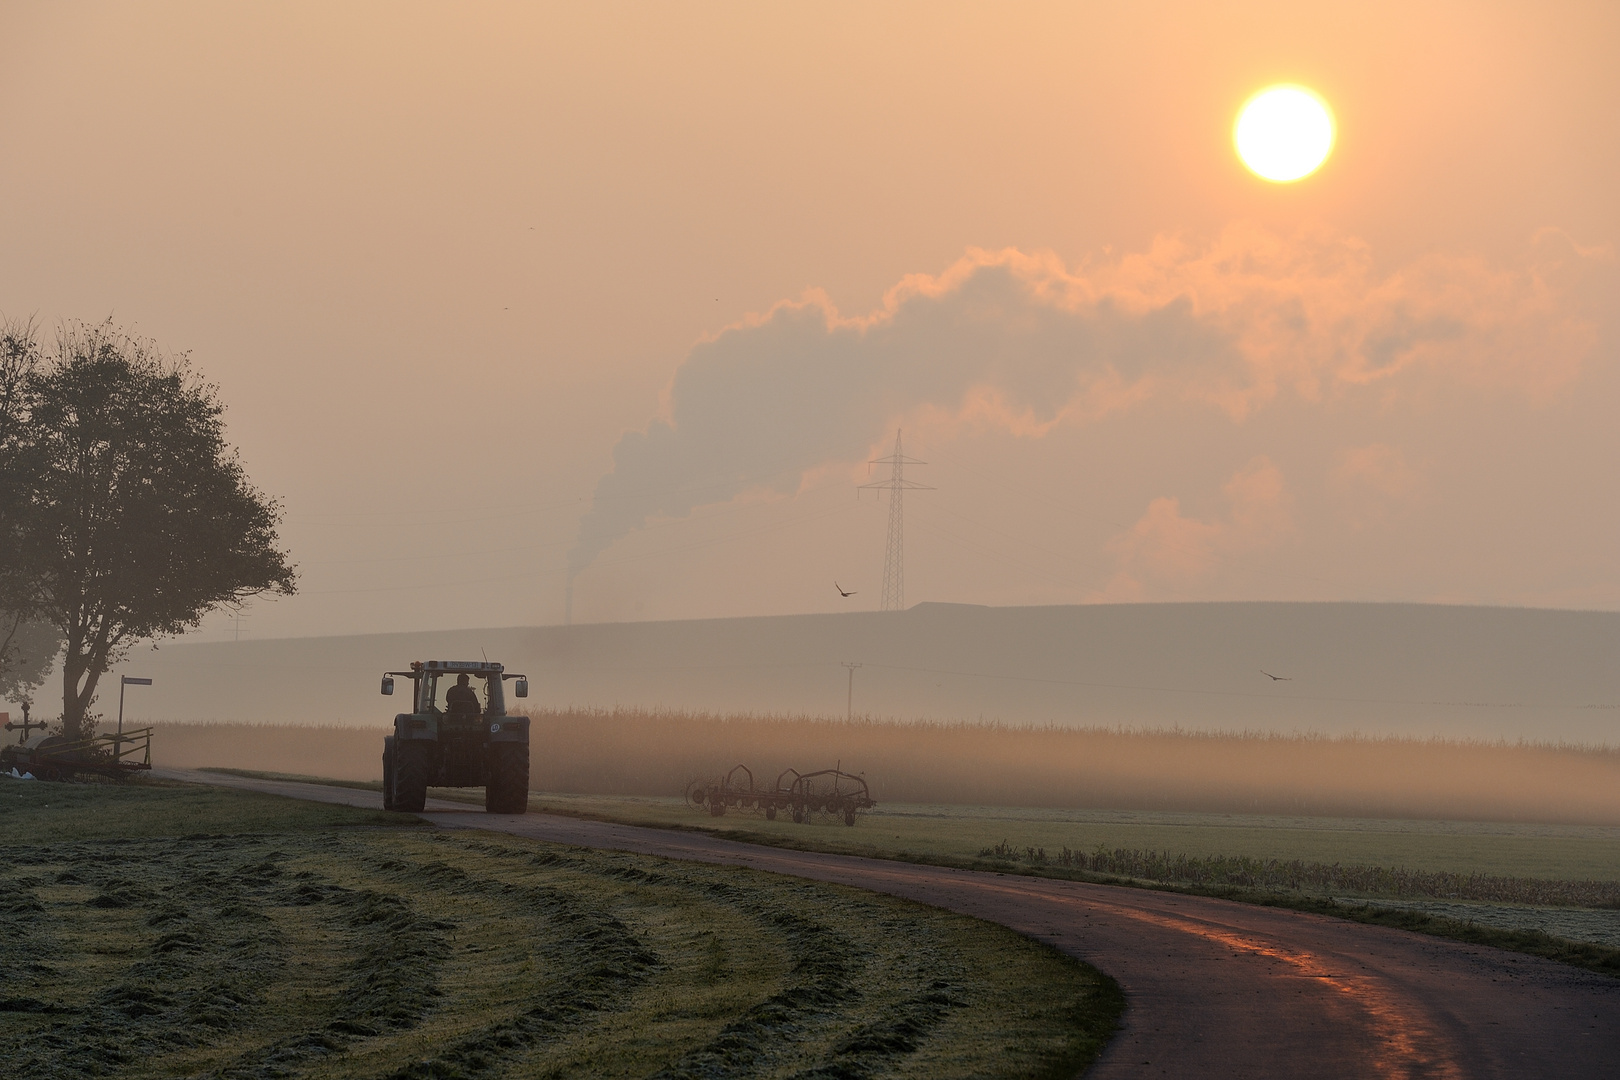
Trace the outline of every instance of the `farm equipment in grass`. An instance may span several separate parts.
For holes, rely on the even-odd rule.
[[[412,680],[412,712],[395,715],[393,734],[385,737],[383,759],[383,798],[385,810],[420,813],[429,787],[485,787],[485,812],[519,814],[527,811],[529,772],[529,718],[506,714],[504,681],[515,680],[515,697],[528,696],[527,676],[506,672],[501,664],[485,661],[417,661],[406,671],[385,672],[380,693],[392,695],[396,677]],[[482,703],[471,684],[476,678],[485,684]]]
[[[712,816],[723,816],[729,808],[763,813],[768,820],[774,820],[781,811],[788,811],[795,823],[805,823],[814,812],[842,816],[847,826],[853,826],[858,813],[876,807],[864,776],[847,773],[836,768],[801,774],[792,769],[784,770],[770,790],[757,788],[751,770],[739,763],[723,777],[693,782],[687,787],[687,799],[698,807],[706,807]]]
[[[29,721],[25,712],[24,722],[20,724],[7,720],[4,724],[5,731],[20,730],[19,743],[0,748],[0,772],[14,771],[48,781],[67,780],[78,774],[98,775],[118,779],[151,769],[150,752],[152,728],[148,727],[69,740],[61,735],[29,735],[32,729],[45,729],[45,723]]]

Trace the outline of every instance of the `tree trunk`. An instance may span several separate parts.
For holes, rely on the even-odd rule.
[[[94,733],[88,714],[94,700],[99,678],[106,668],[107,649],[99,634],[87,642],[75,634],[69,638],[63,656],[63,736],[71,740],[89,737]]]

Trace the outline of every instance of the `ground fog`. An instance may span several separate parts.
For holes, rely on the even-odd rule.
[[[629,710],[544,710],[533,712],[531,788],[542,791],[610,795],[679,795],[691,780],[723,774],[739,763],[749,766],[758,784],[769,787],[783,770],[832,768],[864,774],[879,802],[1546,822],[1601,825],[1620,824],[1620,749],[1590,746],[1400,738],[986,726]],[[382,728],[171,723],[157,725],[153,760],[171,767],[229,767],[372,781],[381,777]]]

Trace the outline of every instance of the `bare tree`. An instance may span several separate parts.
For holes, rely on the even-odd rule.
[[[251,485],[235,451],[225,441],[218,389],[194,376],[185,357],[168,357],[109,322],[65,325],[49,355],[17,345],[13,351],[32,356],[0,418],[0,561],[8,565],[4,608],[51,623],[62,637],[63,733],[73,738],[89,733],[98,679],[137,641],[194,629],[214,607],[268,592],[291,595],[296,572],[279,546],[280,506]]]

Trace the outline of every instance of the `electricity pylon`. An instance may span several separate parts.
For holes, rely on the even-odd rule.
[[[895,449],[891,456],[872,460],[868,464],[890,464],[892,473],[888,479],[861,485],[861,489],[888,491],[891,497],[882,592],[881,611],[904,611],[903,532],[903,493],[907,490],[934,490],[929,486],[905,479],[903,466],[927,463],[903,456],[901,433],[897,428]]]

